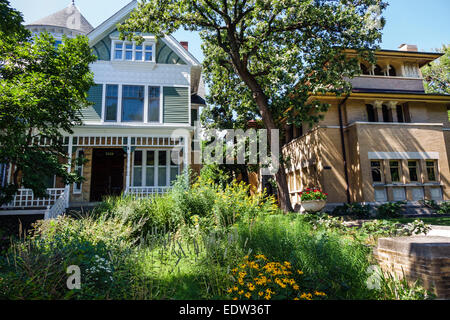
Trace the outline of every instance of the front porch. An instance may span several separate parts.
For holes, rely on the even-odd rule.
[[[148,197],[166,192],[171,189],[172,182],[180,175],[188,162],[189,135],[173,138],[169,135],[75,135],[64,138],[69,156],[69,170],[77,172],[86,179],[82,182],[71,185],[64,185],[57,178],[53,178],[53,185],[47,189],[48,196],[44,198],[36,198],[31,189],[20,189],[11,202],[0,207],[0,215],[33,214],[44,214],[46,219],[54,218],[64,213],[67,208],[77,206],[87,206],[91,203],[100,201],[106,196],[134,195],[139,198]],[[78,165],[75,159],[83,157],[87,161],[82,165]],[[9,171],[8,176],[13,175],[13,170]]]

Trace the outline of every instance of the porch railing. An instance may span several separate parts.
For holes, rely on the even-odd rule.
[[[158,194],[163,194],[167,192],[172,188],[170,187],[129,187],[127,191],[126,190],[125,195],[133,195],[138,198],[143,198],[152,196]]]
[[[54,203],[52,206],[48,206],[46,211],[45,212],[44,219],[46,220],[50,219],[54,219],[63,214],[64,214],[67,208],[66,206],[67,202],[67,195],[66,191],[63,191],[59,197]]]
[[[64,192],[65,188],[51,188],[47,190],[48,196],[43,198],[36,198],[33,193],[32,189],[19,189],[11,202],[2,206],[1,205],[1,209],[10,209],[17,208],[15,209],[42,208],[46,208],[49,206],[53,206],[55,202],[59,199]]]

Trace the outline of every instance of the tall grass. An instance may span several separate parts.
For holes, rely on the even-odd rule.
[[[365,246],[351,239],[325,229],[314,230],[311,225],[298,215],[259,217],[250,226],[239,225],[240,240],[248,239],[247,244],[255,253],[262,254],[276,261],[290,261],[294,267],[299,269],[308,275],[307,279],[311,290],[318,290],[326,292],[329,297],[335,299],[368,299],[374,294],[367,289],[366,282],[368,275],[366,271],[370,264],[369,259],[370,250]]]

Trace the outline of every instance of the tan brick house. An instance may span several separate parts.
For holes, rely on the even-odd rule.
[[[420,68],[441,56],[439,53],[418,52],[416,46],[402,45],[398,51],[384,50],[377,51],[377,64],[373,66],[361,61],[362,75],[352,79],[353,92],[347,97],[326,96],[314,97],[329,103],[330,107],[323,120],[313,127],[303,126],[299,128],[288,126],[283,154],[290,159],[287,171],[289,187],[293,204],[298,203],[298,193],[308,187],[317,187],[329,194],[328,203],[333,204],[348,202],[373,203],[395,201],[408,201],[413,202],[423,199],[450,200],[450,174],[449,169],[450,147],[450,125],[448,113],[450,102],[450,96],[425,93]]]

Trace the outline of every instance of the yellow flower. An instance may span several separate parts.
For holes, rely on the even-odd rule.
[[[241,290],[237,293],[240,295],[242,295],[244,292],[244,290]]]
[[[262,292],[261,290],[258,294],[259,296],[263,296],[264,294],[263,290]]]
[[[238,300],[238,298],[236,297],[234,297],[233,300]]]
[[[318,296],[325,296],[327,295],[323,292],[315,291],[315,295]]]
[[[245,298],[246,296],[249,300],[251,296],[251,293],[248,292],[245,294]]]
[[[232,293],[233,289],[232,291],[232,288],[229,288],[227,291],[227,293]]]
[[[299,287],[296,283],[293,287],[293,289],[297,291],[298,289],[299,291]]]
[[[303,272],[299,270],[297,270],[297,273],[301,275],[303,274]]]

